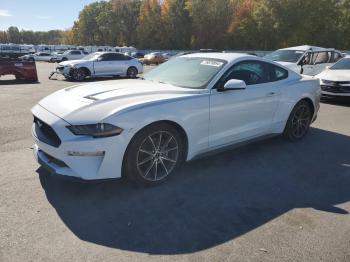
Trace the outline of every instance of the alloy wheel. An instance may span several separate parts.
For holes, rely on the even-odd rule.
[[[306,105],[300,105],[297,110],[296,110],[292,119],[292,126],[291,124],[292,129],[292,133],[295,138],[300,138],[304,136],[308,130],[310,124],[311,114],[311,113],[308,106]]]
[[[179,146],[177,141],[175,137],[170,132],[166,131],[158,131],[146,137],[139,148],[137,154],[137,159],[136,163],[138,172],[145,180],[153,182],[162,180],[170,174],[175,167],[178,161],[179,157]]]

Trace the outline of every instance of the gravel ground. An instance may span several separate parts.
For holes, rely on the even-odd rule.
[[[121,180],[99,183],[77,183],[58,178],[43,171],[33,159],[31,147],[33,143],[30,132],[32,119],[29,108],[51,92],[74,84],[63,80],[48,80],[47,76],[54,68],[54,64],[37,63],[40,84],[21,84],[7,78],[0,78],[0,261],[166,261],[274,261],[350,261],[350,102],[323,103],[317,120],[304,140],[298,143],[289,143],[278,137],[192,162],[183,166],[176,175],[163,185],[151,188],[138,188]]]

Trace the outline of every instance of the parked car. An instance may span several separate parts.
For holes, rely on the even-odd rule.
[[[14,75],[17,80],[36,81],[38,81],[36,66],[35,62],[23,61],[19,59],[0,59],[0,76],[5,75]]]
[[[66,51],[62,54],[58,54],[54,56],[53,55],[52,61],[54,62],[58,62],[70,60],[75,60],[80,59],[89,54],[85,51],[81,50],[69,50],[67,51]]]
[[[51,62],[53,57],[50,53],[44,52],[38,52],[34,54],[30,54],[22,56],[20,58],[27,61],[42,61]]]
[[[336,62],[343,57],[343,54],[339,51],[332,48],[326,48],[304,45],[306,46],[300,46],[280,49],[265,56],[265,58],[270,60],[275,61],[299,73],[313,76],[322,72],[327,66],[331,66]]]
[[[343,58],[336,63],[315,77],[321,80],[320,81],[322,91],[322,95],[326,97],[350,97],[350,56],[346,56],[348,57]]]
[[[258,57],[243,54],[223,53],[197,53],[172,59],[149,72],[142,79],[108,81],[75,86],[60,90],[40,101],[32,110],[34,116],[33,135],[35,141],[34,154],[40,164],[58,175],[75,177],[88,180],[97,179],[118,178],[122,175],[138,183],[156,184],[168,178],[183,161],[189,161],[209,152],[265,136],[282,134],[290,141],[301,140],[307,133],[310,125],[317,117],[321,92],[318,79],[302,76],[283,66]]]
[[[145,54],[141,52],[132,52],[131,55],[132,57],[140,59],[140,58],[144,58],[144,56]]]
[[[153,52],[155,53],[152,53],[145,55],[143,59],[139,59],[145,64],[148,65],[155,64],[157,65],[163,63],[167,60],[165,57],[163,57],[161,53]]]
[[[172,58],[173,56],[173,54],[169,53],[163,53],[162,55],[166,61]]]
[[[88,77],[115,76],[125,76],[129,78],[135,78],[138,74],[143,73],[143,65],[136,59],[125,55],[120,53],[112,52],[97,52],[89,55],[79,60],[75,60],[60,62],[57,68],[56,72],[63,75],[68,79],[72,79],[76,81],[81,81]]]

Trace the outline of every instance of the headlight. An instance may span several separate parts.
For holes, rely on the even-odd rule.
[[[75,125],[67,126],[68,129],[75,135],[84,135],[91,136],[97,138],[105,137],[116,136],[122,133],[123,129],[122,129],[111,124],[103,123],[97,123],[99,124],[79,125]]]
[[[320,84],[323,85],[331,85],[331,86],[335,84],[334,81],[324,80],[326,79],[320,79]]]

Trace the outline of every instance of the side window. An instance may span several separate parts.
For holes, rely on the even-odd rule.
[[[269,71],[268,64],[258,61],[244,61],[246,62],[242,62],[235,65],[230,69],[228,71],[224,77],[224,82],[226,82],[231,79],[235,79],[242,80],[247,84],[245,85],[252,85],[265,83],[270,81],[270,76]]]
[[[117,53],[107,53],[100,56],[102,57],[102,61],[118,61],[125,60],[125,56],[121,54]]]
[[[110,61],[111,60],[110,55],[111,54],[106,53],[108,54],[105,54],[101,55],[102,60],[100,61]]]
[[[288,71],[284,69],[277,66],[271,65],[271,77],[273,81],[278,81],[288,78]]]
[[[332,52],[332,57],[331,62],[334,63],[341,59],[342,57],[342,55],[340,53],[336,52]]]
[[[79,51],[71,51],[71,54],[74,55],[79,55],[82,53]]]
[[[318,64],[329,63],[330,59],[330,52],[315,52],[314,54],[313,52],[312,59],[312,63],[310,64],[316,65]]]

